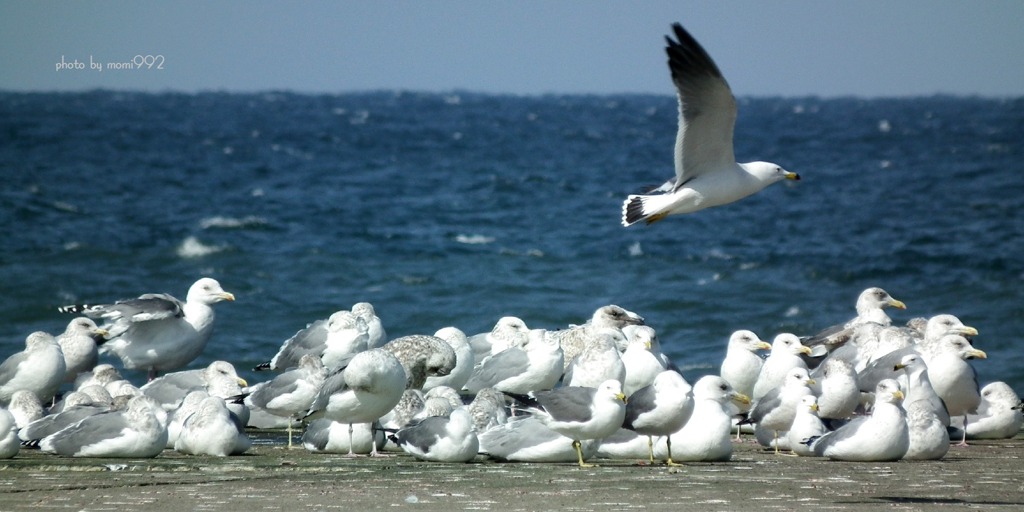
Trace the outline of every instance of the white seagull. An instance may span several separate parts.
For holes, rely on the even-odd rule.
[[[607,380],[595,388],[589,387],[566,386],[547,391],[534,392],[528,396],[516,394],[509,395],[527,405],[526,410],[534,414],[545,426],[572,440],[572,445],[575,449],[580,467],[592,467],[585,463],[580,441],[590,439],[601,439],[614,434],[623,423],[626,411],[625,396],[622,392],[620,382],[616,380]]]
[[[773,163],[760,161],[740,164],[735,161],[733,146],[733,132],[737,111],[736,103],[729,86],[716,65],[699,43],[677,22],[673,27],[678,42],[666,36],[668,61],[673,81],[677,87],[679,106],[679,127],[675,148],[675,176],[648,195],[629,195],[623,205],[622,224],[627,227],[641,221],[651,224],[669,215],[691,213],[707,208],[731,203],[753,194],[773,183],[786,179],[798,180],[799,176]]]
[[[201,278],[190,287],[184,303],[168,294],[145,294],[135,299],[122,300],[112,304],[63,306],[58,311],[69,313],[80,313],[93,318],[103,318],[111,323],[102,327],[111,334],[111,339],[102,345],[100,353],[111,353],[119,357],[127,369],[148,369],[150,381],[159,373],[184,367],[201,355],[211,335],[215,315],[212,305],[222,301],[235,301],[234,295],[223,290],[218,282],[211,278]]]

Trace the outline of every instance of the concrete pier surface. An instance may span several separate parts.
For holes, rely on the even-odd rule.
[[[923,462],[855,463],[777,455],[750,443],[736,444],[732,461],[721,463],[689,463],[678,467],[654,466],[636,461],[595,460],[601,467],[581,468],[574,464],[498,463],[481,459],[469,464],[422,463],[404,454],[375,458],[309,453],[301,448],[287,450],[278,434],[257,433],[255,446],[245,455],[225,458],[184,456],[169,449],[155,459],[67,459],[23,449],[14,459],[0,460],[0,510],[149,511],[211,511],[250,512],[281,510],[484,510],[509,511],[560,510],[684,510],[717,511],[756,510],[1024,510],[1024,436],[998,441],[975,441],[968,447],[953,446],[944,460]]]

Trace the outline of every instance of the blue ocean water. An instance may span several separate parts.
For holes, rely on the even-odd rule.
[[[916,316],[952,313],[981,331],[975,342],[990,358],[974,362],[982,383],[1002,379],[1024,393],[1024,146],[1024,100],[939,97],[895,99],[742,98],[736,136],[739,160],[770,160],[802,175],[802,181],[781,183],[737,204],[628,229],[619,226],[621,199],[671,176],[676,123],[676,99],[666,96],[519,96],[385,92],[335,95],[261,94],[150,94],[97,91],[83,93],[0,93],[0,216],[4,245],[0,255],[0,355],[14,353],[32,330],[61,331],[70,319],[55,310],[59,304],[118,300],[149,292],[169,292],[181,298],[199,276],[213,276],[239,300],[219,304],[216,331],[197,367],[217,358],[233,362],[251,380],[262,380],[246,370],[274,355],[281,342],[308,323],[359,301],[373,302],[390,336],[430,332],[452,324],[471,334],[489,330],[500,316],[519,315],[530,327],[556,328],[585,321],[598,306],[614,303],[643,315],[690,380],[717,371],[730,332],[745,327],[768,339],[783,331],[806,334],[853,317],[855,298],[864,287],[881,286],[909,307],[891,314],[898,324]]]

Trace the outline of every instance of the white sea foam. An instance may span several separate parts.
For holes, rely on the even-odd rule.
[[[493,237],[489,237],[482,235],[475,234],[473,235],[468,235],[460,234],[455,237],[455,241],[460,243],[473,245],[493,243],[496,239]]]
[[[200,222],[201,229],[221,228],[226,229],[241,228],[266,225],[267,221],[264,218],[256,216],[248,216],[241,218],[218,216],[203,218]]]
[[[638,257],[643,255],[644,253],[642,249],[641,244],[638,240],[629,246],[628,251],[629,256],[634,257]]]
[[[205,244],[194,236],[190,236],[185,239],[179,245],[176,252],[180,258],[194,258],[201,257],[220,252],[228,247],[224,245],[213,245]]]

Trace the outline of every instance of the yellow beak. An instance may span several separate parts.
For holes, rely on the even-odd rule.
[[[966,352],[969,358],[987,359],[987,355],[984,351],[977,349],[972,349]]]

